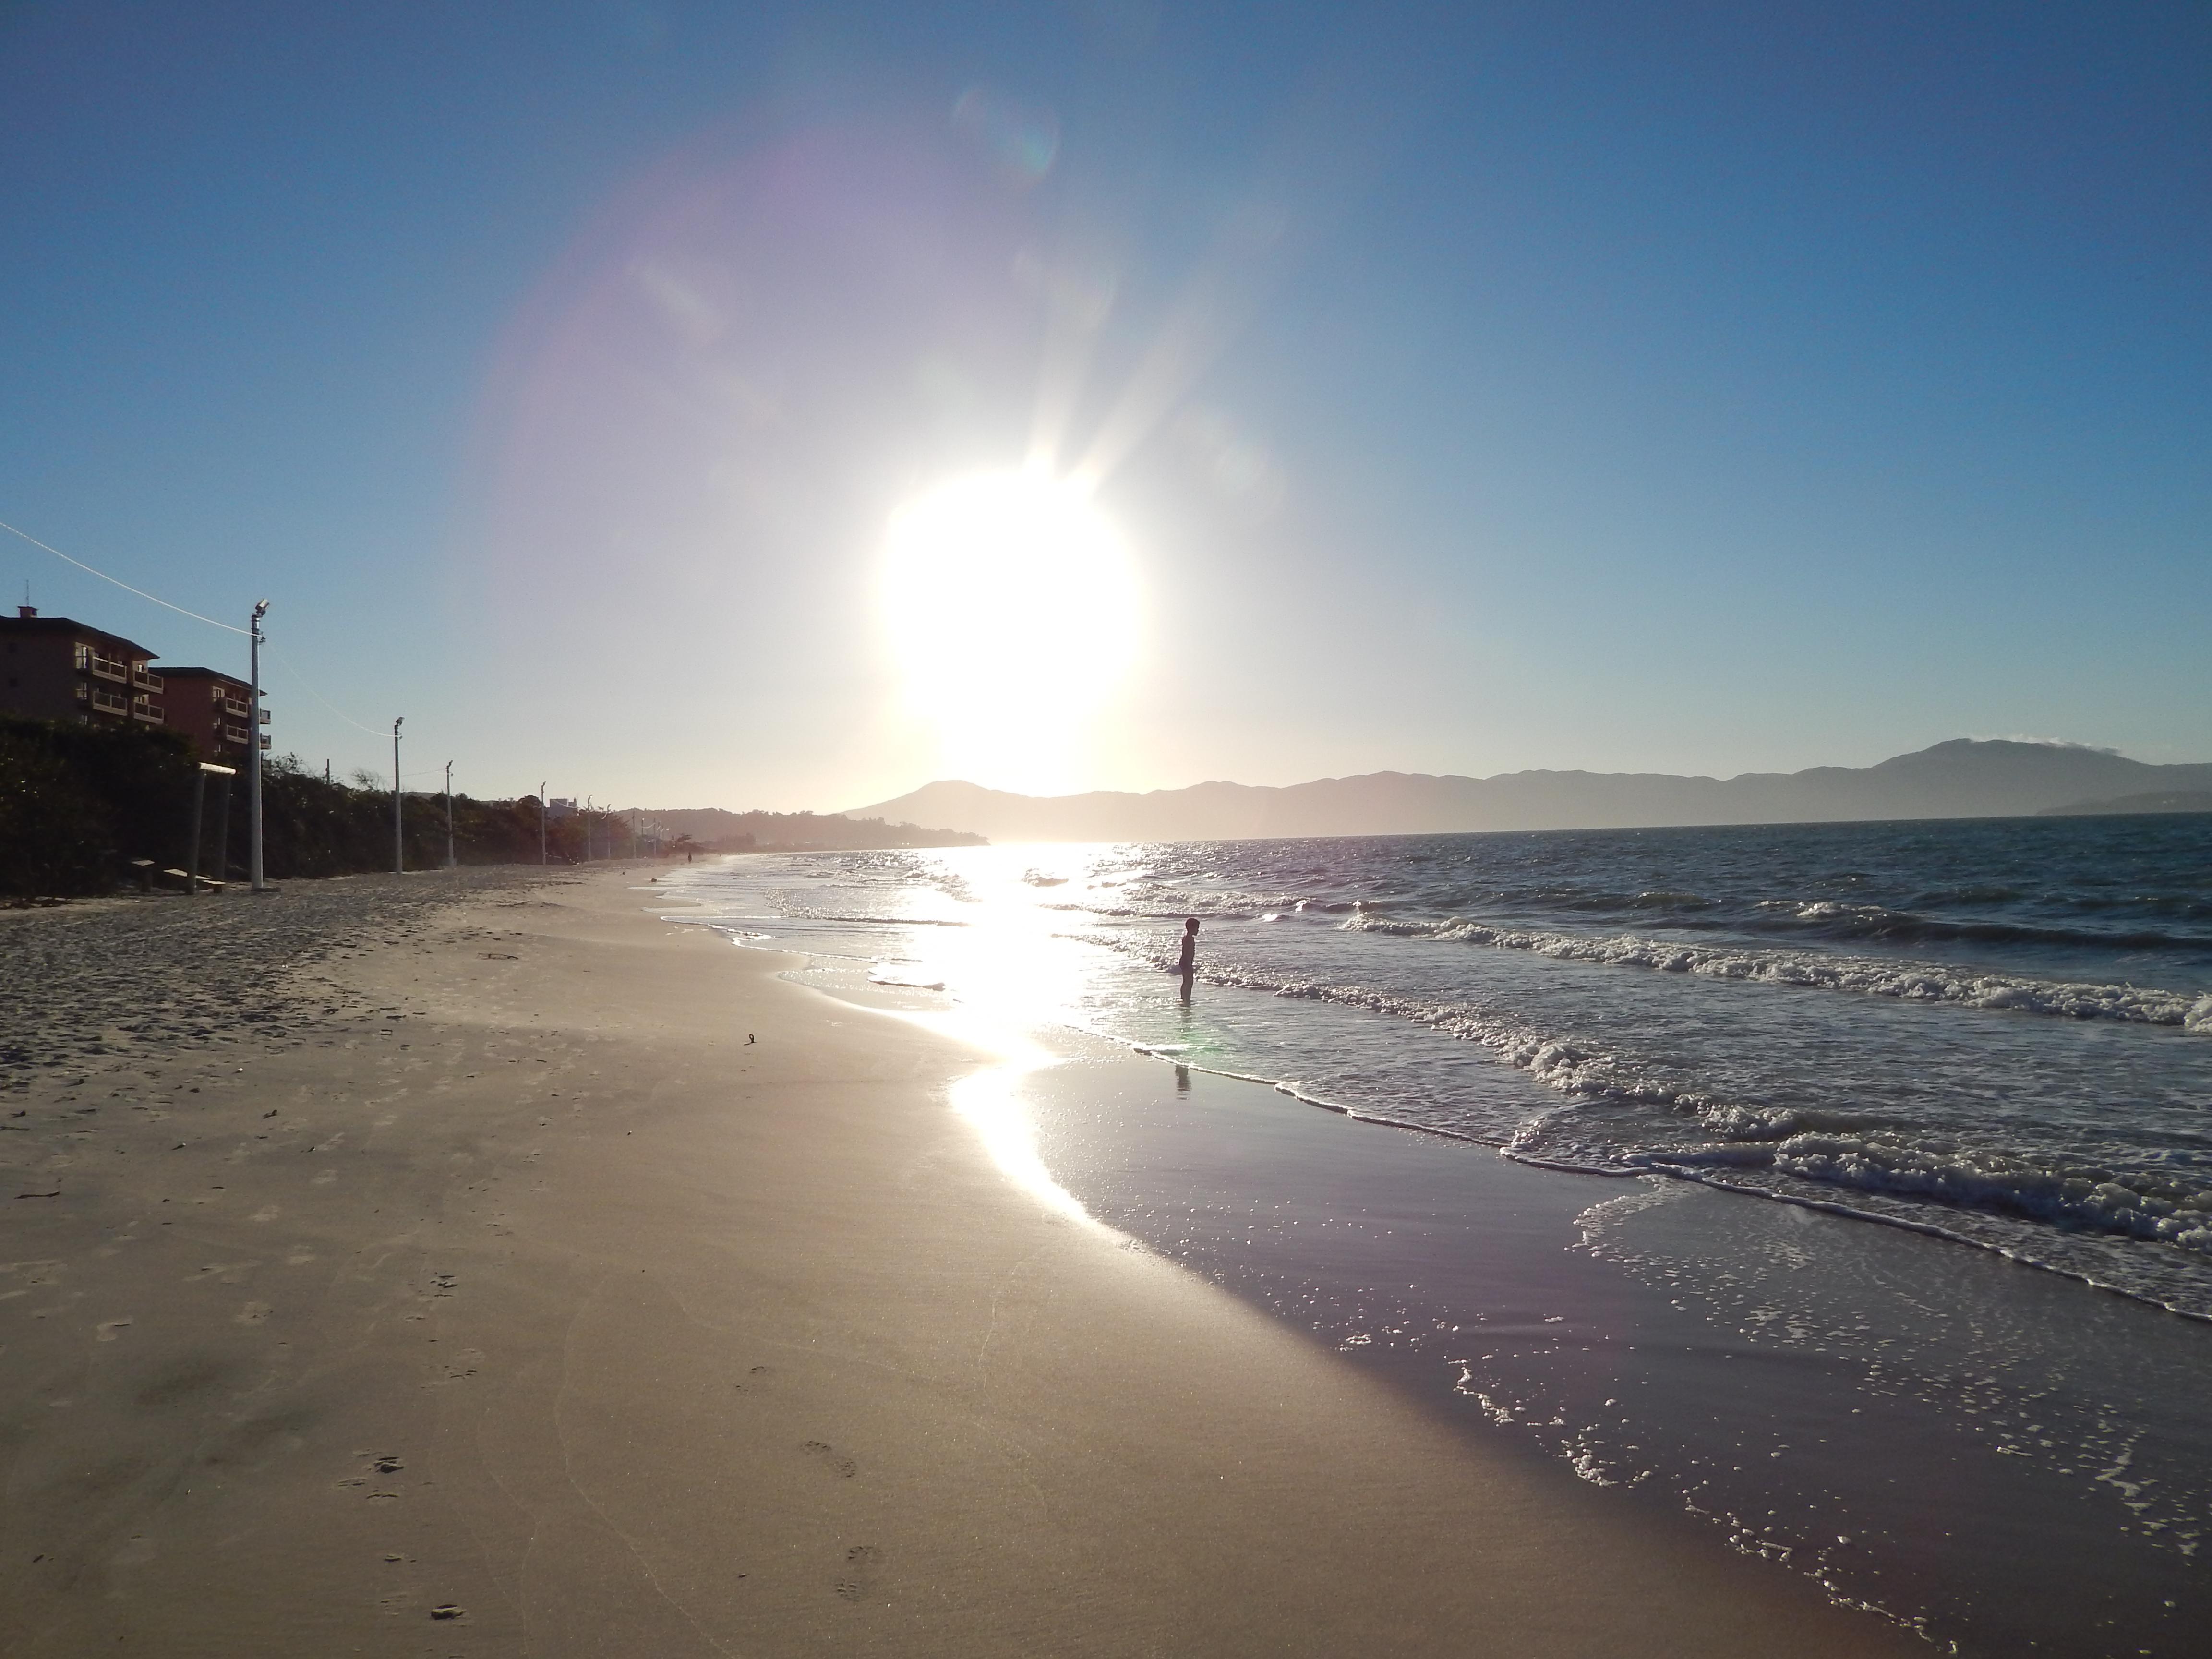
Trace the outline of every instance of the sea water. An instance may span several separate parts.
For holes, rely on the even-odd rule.
[[[2191,1618],[2212,1471],[2195,1406],[2212,1339],[2212,817],[2170,816],[763,855],[692,872],[686,894],[739,940],[807,953],[824,981],[862,975],[1036,1028],[1075,1027],[1197,1067],[1273,1083],[1283,1112],[1313,1106],[1480,1145],[1515,1161],[1598,1177],[1569,1184],[1579,1255],[1729,1341],[1673,1345],[1711,1361],[1813,1362],[1826,1382],[1794,1385],[1839,1416],[1915,1412],[1885,1443],[1958,1430],[1989,1468],[2033,1478],[2010,1506],[2052,1506],[2031,1534],[2066,1556],[2090,1547],[2147,1607],[2088,1621],[2111,1638],[2045,1630],[2045,1651],[2173,1651],[2165,1601]],[[1803,1459],[1809,1433],[1749,1453],[1763,1426],[1650,1407],[1607,1429],[1607,1389],[1523,1343],[1429,1357],[1499,1423],[1564,1424],[1586,1404],[1593,1422],[1549,1439],[1586,1480],[1668,1482],[1695,1509],[1725,1488],[1741,1548],[1809,1550],[1790,1510],[1851,1510],[1848,1536],[1896,1531],[1894,1469],[1847,1498],[1863,1473],[1845,1458],[1793,1477],[1732,1459]],[[1859,1558],[1822,1582],[1908,1620],[1952,1595],[1954,1635],[2025,1605],[2021,1587],[1976,1597],[1932,1586],[1960,1566],[1923,1549],[1920,1587],[1894,1594],[1913,1562]],[[1187,916],[1200,917],[1199,974],[1187,998],[1169,969]],[[1423,1196],[1422,1227],[1449,1231],[1449,1182]],[[2007,1280],[2006,1260],[2045,1271],[2049,1294]],[[1603,1340],[1648,1319],[1621,1304]],[[1440,1305],[1400,1319],[1449,1328]],[[1990,1266],[1961,1274],[1961,1245]],[[1814,1211],[1812,1233],[1780,1224]]]

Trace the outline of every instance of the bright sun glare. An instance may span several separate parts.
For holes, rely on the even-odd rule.
[[[1139,635],[1136,586],[1129,556],[1113,527],[1081,489],[1040,472],[981,475],[942,485],[895,513],[890,526],[884,595],[887,621],[913,708],[938,729],[943,765],[953,773],[1002,787],[1046,789],[1068,787],[1091,723],[1130,666]]]

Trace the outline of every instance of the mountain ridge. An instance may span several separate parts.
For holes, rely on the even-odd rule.
[[[1647,828],[1712,824],[2027,816],[2155,793],[2212,790],[2212,763],[2159,765],[2077,744],[1957,738],[1862,768],[1822,766],[1792,773],[1745,773],[1733,777],[1535,769],[1480,778],[1389,771],[1285,786],[1249,786],[1215,780],[1176,789],[1030,797],[949,779],[842,814],[938,824],[1005,842],[1252,839],[1517,830]]]

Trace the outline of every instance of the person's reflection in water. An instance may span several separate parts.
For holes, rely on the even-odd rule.
[[[1195,970],[1195,951],[1200,923],[1198,917],[1193,916],[1186,920],[1181,946],[1181,953],[1177,969],[1181,981],[1180,997],[1182,1001],[1188,1004],[1192,995]]]

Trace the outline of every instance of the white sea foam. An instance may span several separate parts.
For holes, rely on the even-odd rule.
[[[872,967],[868,977],[872,982],[880,985],[941,991],[946,988],[944,976],[919,963],[878,961]]]
[[[1931,1146],[1894,1134],[1814,1133],[1792,1135],[1777,1143],[1722,1146],[1682,1152],[1633,1155],[1627,1161],[1687,1174],[1704,1168],[1762,1169],[1812,1182],[1867,1192],[1929,1199],[1958,1206],[1995,1209],[2073,1227],[2164,1243],[2212,1255],[2212,1193],[2136,1176],[2122,1181],[2103,1172],[2048,1169],[1996,1149]]]
[[[1418,1023],[1484,1048],[1564,1096],[1589,1101],[1658,1109],[1680,1127],[1712,1138],[1703,1143],[1622,1150],[1606,1135],[1546,1112],[1524,1120],[1504,1139],[1501,1151],[1527,1161],[1618,1173],[1647,1170],[1703,1179],[1728,1171],[2001,1212],[2068,1227],[2161,1243],[2212,1255],[2212,1188],[2139,1174],[2048,1165],[1996,1148],[1959,1144],[1953,1136],[1917,1139],[1848,1113],[1733,1101],[1639,1074],[1614,1054],[1535,1028],[1513,1016],[1465,1004],[1436,1003],[1371,987],[1273,979],[1248,969],[1218,966],[1206,975],[1212,982],[1351,1006]],[[1653,1123],[1648,1139],[1667,1139]]]
[[[1532,952],[1553,958],[1689,974],[1700,977],[1848,992],[1898,999],[2081,1018],[2098,1018],[2180,1028],[2190,1032],[2212,1034],[2212,996],[2128,986],[2048,981],[1942,964],[1674,942],[1626,934],[1591,936],[1496,927],[1468,921],[1418,922],[1358,913],[1341,924],[1342,930],[1469,943]]]

